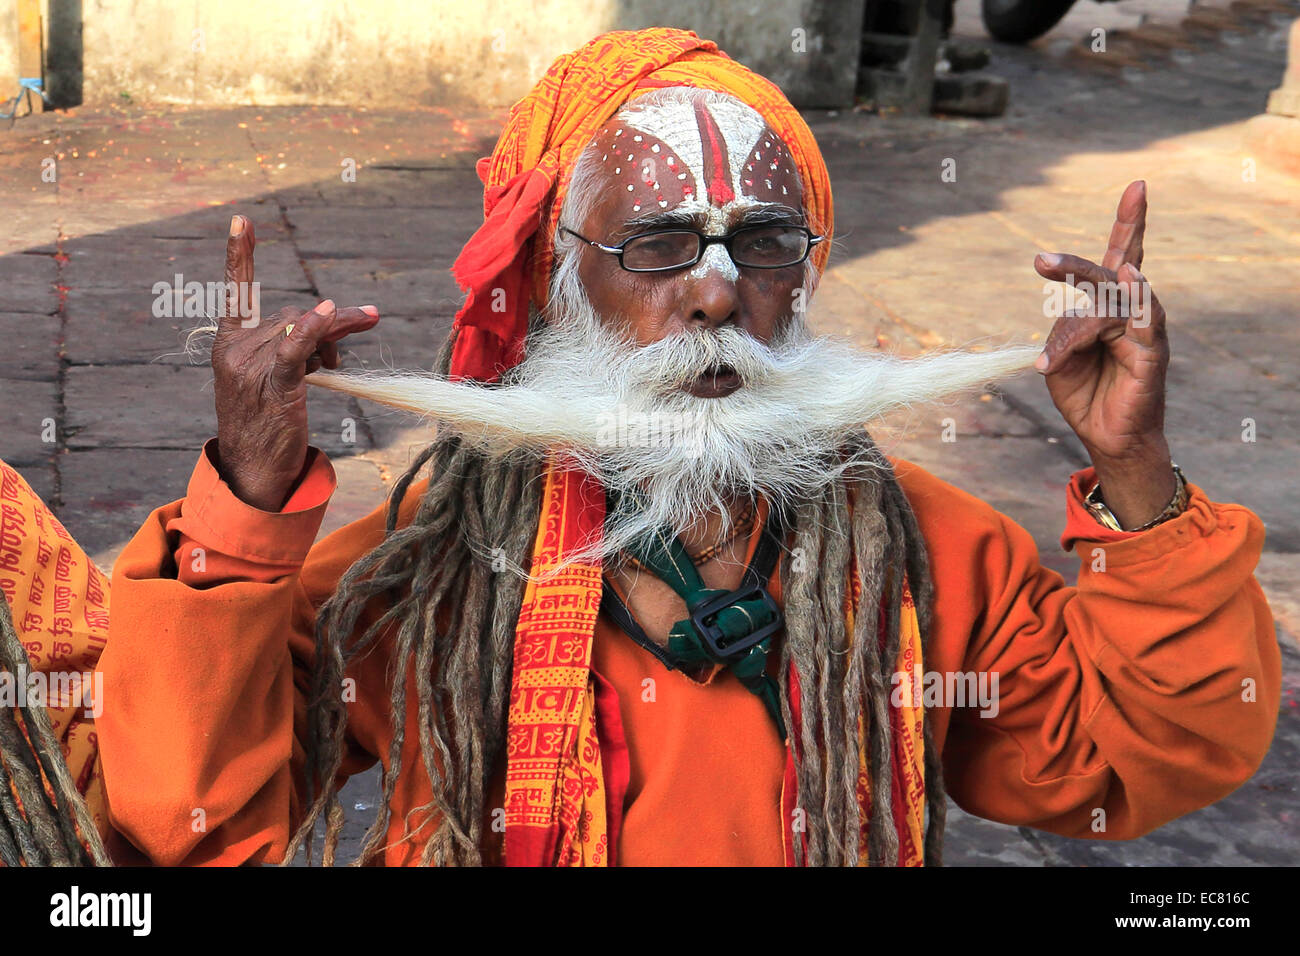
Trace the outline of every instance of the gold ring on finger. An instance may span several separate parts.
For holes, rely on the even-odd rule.
[[[288,337],[291,333],[295,326],[295,323],[288,323],[285,328],[284,331],[285,336]]]

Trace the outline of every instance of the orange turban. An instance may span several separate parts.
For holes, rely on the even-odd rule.
[[[726,56],[714,43],[686,30],[655,28],[632,32],[611,32],[595,38],[576,51],[559,57],[532,91],[512,107],[507,123],[491,156],[480,159],[477,170],[484,183],[484,222],[459,255],[451,270],[467,297],[456,317],[451,377],[493,381],[522,358],[530,302],[542,309],[547,301],[555,231],[571,172],[581,151],[627,101],[652,89],[670,86],[696,87],[731,94],[757,111],[790,150],[803,184],[805,204],[827,236],[833,233],[832,200],[826,166],[810,130],[777,86]],[[812,259],[819,272],[825,268],[830,242],[815,246]]]

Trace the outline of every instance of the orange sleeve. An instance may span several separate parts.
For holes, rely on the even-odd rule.
[[[313,449],[304,477],[280,514],[263,513],[240,501],[218,476],[209,442],[192,476],[185,498],[155,511],[125,548],[114,568],[109,640],[99,662],[106,702],[97,724],[111,824],[147,861],[162,865],[267,862],[280,860],[300,813],[305,697],[314,646],[315,611],[357,551],[323,541],[312,555],[337,573],[316,576],[320,586],[314,592],[305,585],[301,570],[335,486],[333,470],[324,454]],[[375,758],[357,747],[344,764],[344,776],[365,769]],[[354,534],[349,540],[362,547],[366,536]]]
[[[1193,485],[1187,512],[1143,533],[1109,533],[1087,513],[1082,496],[1094,478],[1091,468],[1074,476],[1069,486],[1067,524],[1061,543],[1074,549],[1082,561],[1077,587],[1066,586],[1060,575],[1041,566],[1030,534],[987,505],[904,462],[898,470],[927,542],[935,584],[935,620],[926,672],[984,675],[990,689],[997,678],[996,706],[952,707],[952,698],[935,714],[948,792],[962,809],[997,822],[1034,827],[1071,837],[1128,840],[1223,797],[1246,781],[1263,760],[1274,734],[1281,691],[1281,663],[1270,611],[1253,573],[1265,538],[1261,520],[1242,506],[1213,503]]]

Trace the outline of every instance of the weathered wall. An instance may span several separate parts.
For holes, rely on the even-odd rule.
[[[558,55],[607,30],[660,25],[680,26],[717,40],[730,55],[771,77],[797,101],[806,105],[848,105],[852,100],[863,0],[386,0],[46,0],[47,74],[53,64],[70,98],[75,103],[77,59],[84,67],[84,99],[90,104],[129,98],[134,101],[227,104],[506,105],[521,97]],[[0,0],[0,78],[13,75],[14,0]],[[71,35],[82,26],[80,43]]]
[[[1251,157],[1286,172],[1293,177],[1300,178],[1300,18],[1291,25],[1288,48],[1288,65],[1279,87],[1270,93],[1266,113],[1250,119],[1244,134],[1244,145]]]
[[[0,97],[8,98],[13,95],[17,70],[17,54],[16,50],[17,30],[13,7],[13,0],[0,0]]]
[[[673,26],[692,30],[717,42],[728,54],[774,81],[799,106],[841,107],[853,105],[865,0],[659,0],[626,0],[615,4],[614,29],[638,29],[651,26]]]

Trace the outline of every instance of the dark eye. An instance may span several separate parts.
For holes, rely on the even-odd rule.
[[[738,264],[748,264],[763,267],[777,267],[798,261],[806,251],[807,236],[799,227],[777,225],[773,226],[758,226],[738,231],[733,241],[733,253]]]
[[[639,237],[629,242],[624,248],[624,266],[633,269],[655,269],[670,268],[693,261],[698,251],[699,236],[691,232],[669,231]]]
[[[660,237],[652,237],[639,240],[630,248],[637,253],[647,255],[659,255],[677,250],[680,246],[680,241],[672,240]]]

